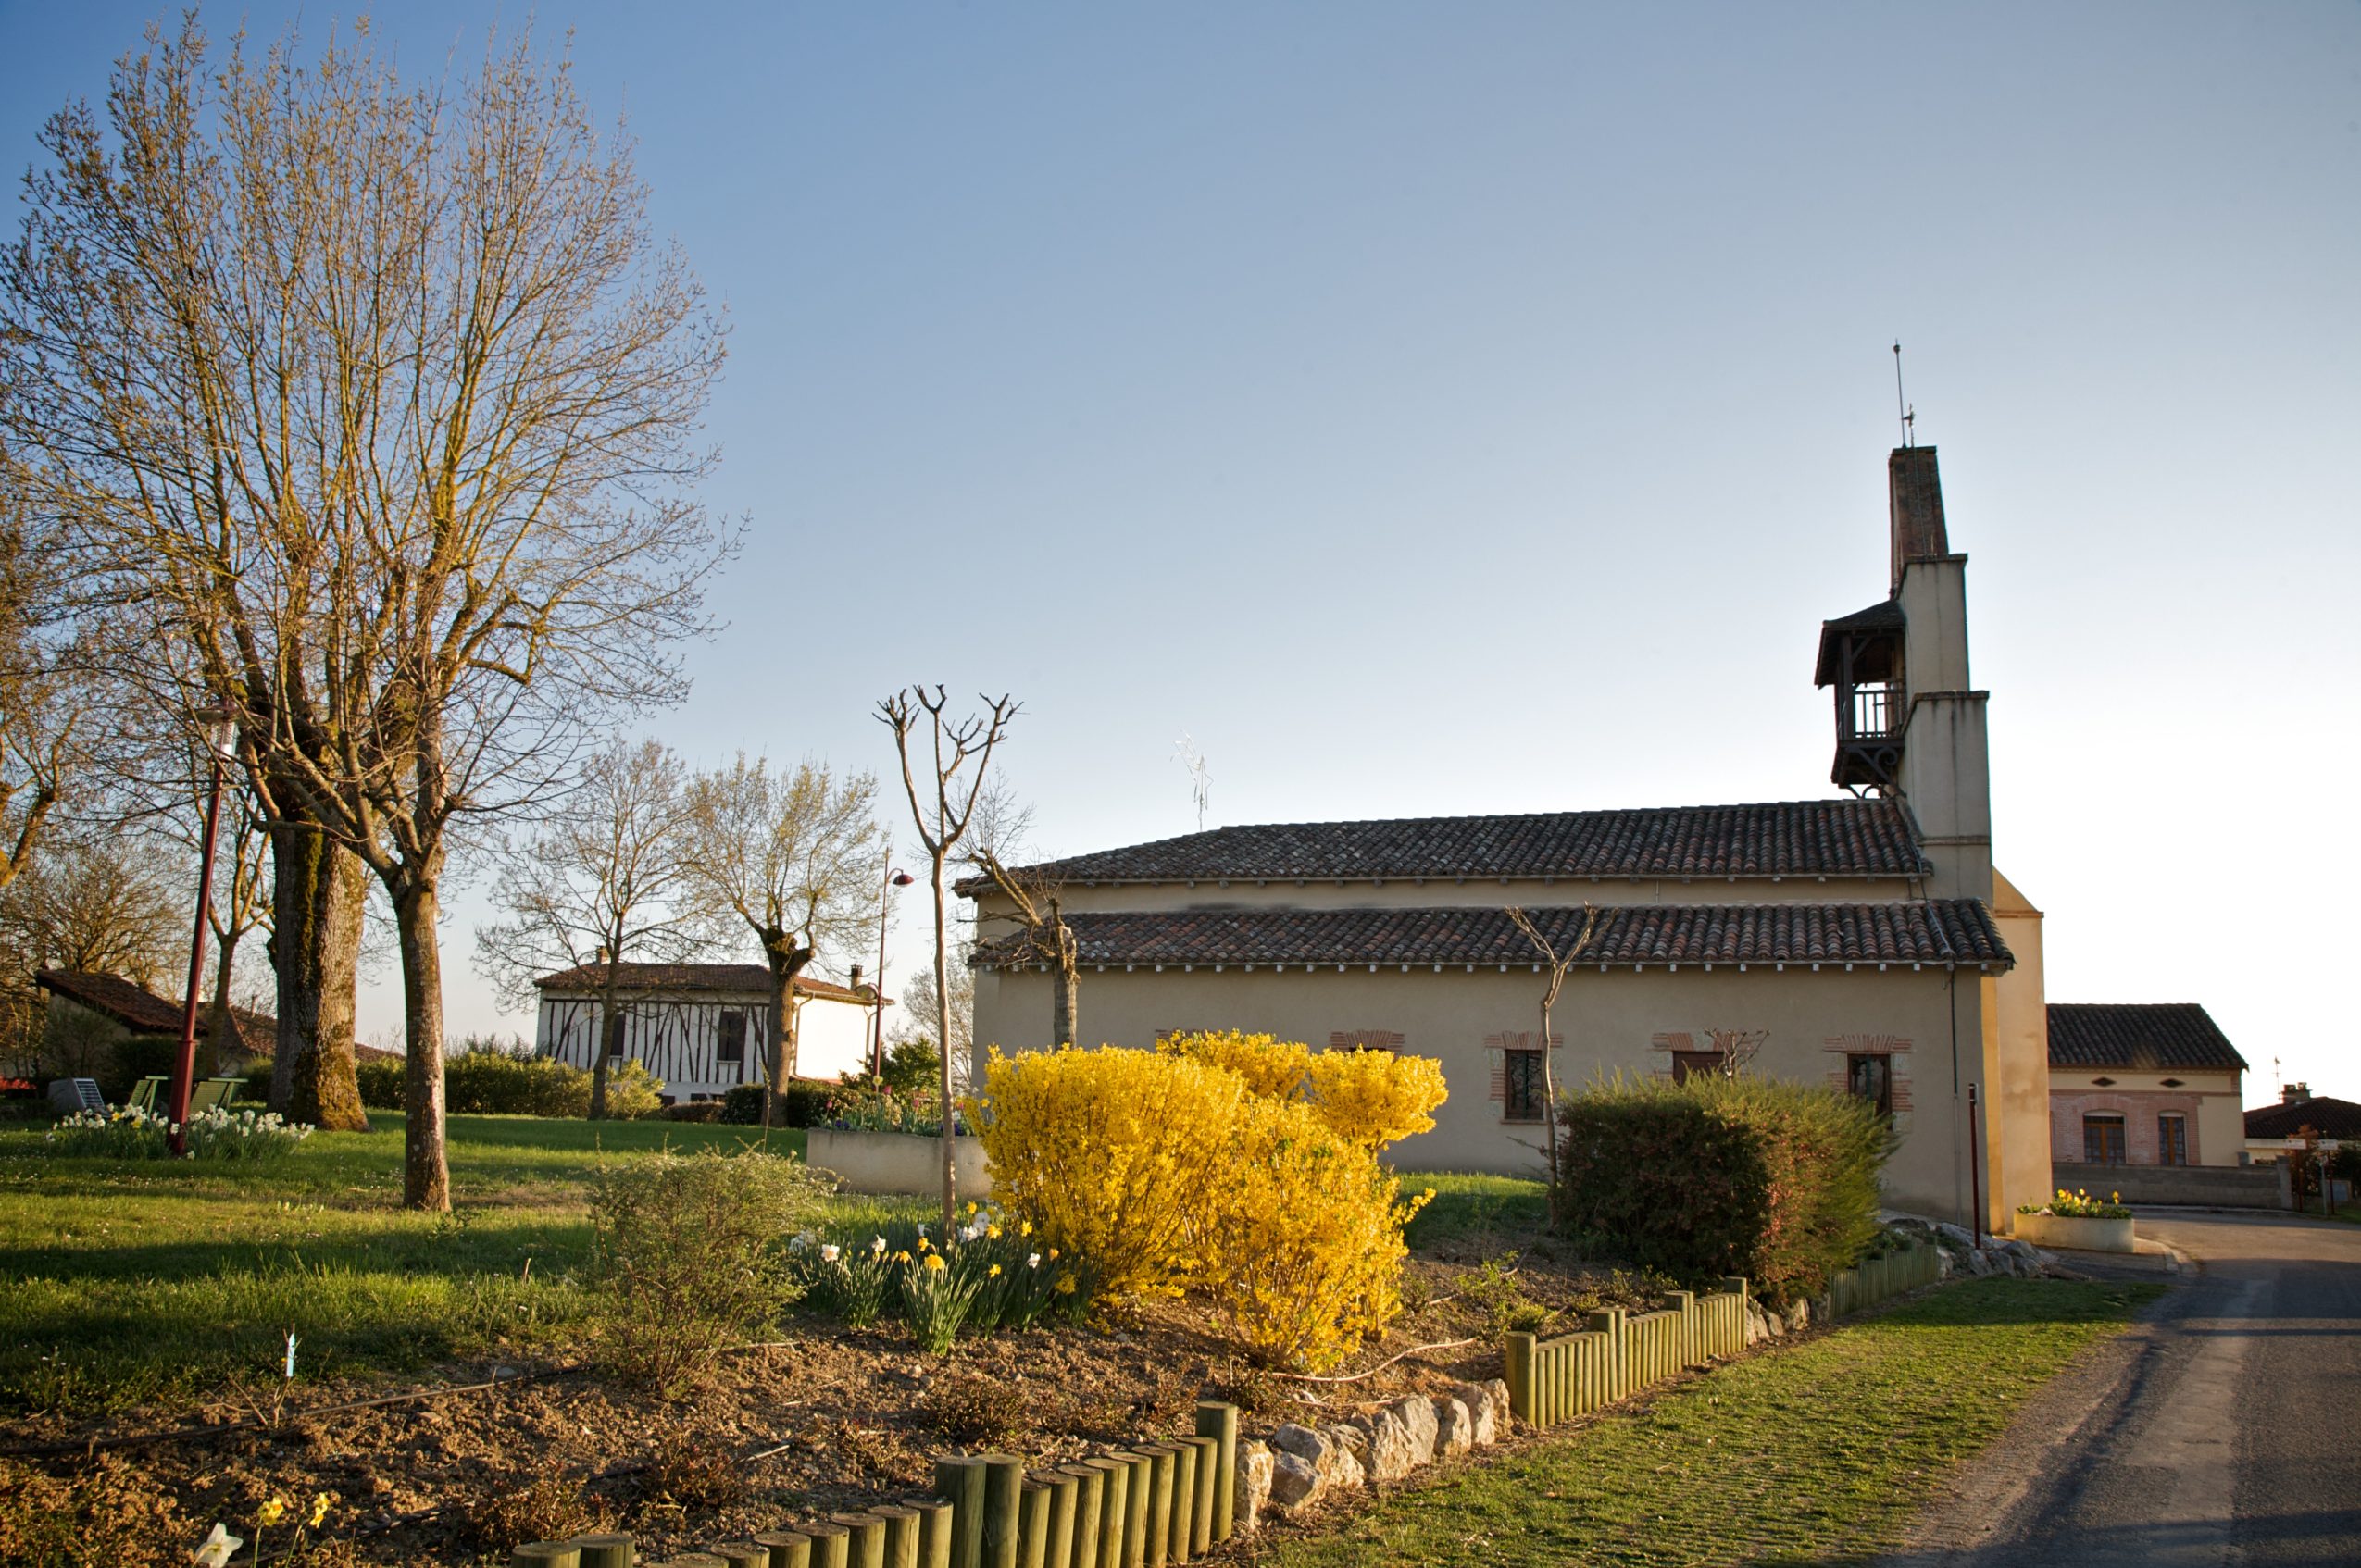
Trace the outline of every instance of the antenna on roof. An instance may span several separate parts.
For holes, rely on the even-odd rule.
[[[1897,414],[1902,429],[1904,448],[1912,447],[1915,420],[1915,409],[1905,401],[1903,390],[1902,363],[1902,346],[1897,339],[1893,345],[1896,377],[1897,397]]]
[[[1199,831],[1204,829],[1205,815],[1209,805],[1210,783],[1209,773],[1204,757],[1195,746],[1191,735],[1185,732],[1177,744],[1173,759],[1181,765],[1191,776]]]

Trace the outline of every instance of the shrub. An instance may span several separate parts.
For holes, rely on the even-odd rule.
[[[444,1061],[445,1110],[454,1114],[508,1114],[579,1118],[588,1115],[591,1098],[591,1072],[553,1059],[535,1056],[520,1042],[506,1046],[470,1038]],[[612,1108],[618,1072],[609,1068],[609,1103]]]
[[[663,1108],[662,1098],[663,1085],[640,1060],[631,1059],[609,1066],[606,1102],[607,1115],[617,1119],[643,1119],[655,1115]],[[587,1114],[587,1089],[583,1114]]]
[[[1604,1083],[1565,1101],[1561,1215],[1568,1227],[1600,1237],[1634,1263],[1691,1282],[1743,1274],[1774,1304],[1819,1293],[1832,1274],[1853,1263],[1877,1231],[1880,1171],[1894,1142],[1890,1127],[1865,1101],[1833,1089],[1751,1078],[1700,1076],[1678,1085],[1661,1079]]]
[[[1440,1063],[1436,1059],[1370,1050],[1321,1052],[1309,1057],[1307,1094],[1317,1113],[1339,1136],[1371,1151],[1435,1126],[1431,1113],[1447,1100],[1447,1089]]]
[[[1399,1087],[1382,1088],[1333,1124],[1336,1108],[1299,1098],[1310,1077],[1310,1052],[1267,1038],[1230,1033],[1182,1037],[1154,1054],[1111,1047],[990,1059],[983,1097],[969,1105],[994,1172],[995,1189],[1051,1243],[1089,1262],[1102,1288],[1120,1294],[1202,1292],[1247,1350],[1267,1362],[1316,1368],[1330,1365],[1396,1315],[1403,1226],[1425,1199],[1405,1202],[1376,1156],[1385,1127],[1401,1126],[1430,1064],[1401,1069]],[[1355,1062],[1347,1084],[1388,1083],[1388,1073]],[[1233,1061],[1276,1092],[1257,1095]]]
[[[2118,1192],[2107,1200],[2093,1199],[2086,1190],[2078,1189],[2072,1192],[2060,1188],[2047,1204],[2021,1204],[2016,1212],[2020,1214],[2047,1214],[2059,1217],[2127,1218],[2131,1217],[2131,1210],[2120,1202]]]
[[[794,1292],[782,1261],[781,1231],[818,1212],[824,1193],[821,1182],[801,1163],[756,1153],[730,1157],[707,1152],[694,1156],[652,1155],[599,1166],[593,1182],[593,1276],[606,1293],[605,1314],[595,1328],[603,1360],[618,1373],[672,1392],[718,1350],[764,1328]]]
[[[784,1098],[783,1117],[777,1125],[795,1129],[823,1124],[829,1099],[838,1087],[833,1081],[793,1079]],[[759,1083],[734,1086],[722,1096],[718,1121],[730,1125],[760,1126],[766,1087]]]
[[[406,1063],[401,1061],[369,1060],[361,1062],[356,1070],[360,1099],[365,1108],[399,1111],[404,1105]]]

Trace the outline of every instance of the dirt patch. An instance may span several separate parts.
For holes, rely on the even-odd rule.
[[[271,1423],[274,1428],[119,1450],[199,1534],[218,1519],[240,1535],[267,1498],[332,1500],[323,1532],[368,1562],[461,1563],[499,1557],[518,1541],[608,1526],[633,1530],[649,1560],[806,1516],[863,1508],[929,1488],[937,1454],[986,1446],[1052,1464],[1107,1445],[1187,1431],[1197,1398],[1233,1398],[1257,1427],[1289,1418],[1333,1420],[1353,1409],[1452,1380],[1498,1376],[1501,1300],[1524,1301],[1552,1327],[1605,1300],[1643,1305],[1643,1283],[1530,1254],[1511,1270],[1454,1256],[1419,1255],[1406,1264],[1404,1318],[1345,1369],[1372,1365],[1407,1348],[1468,1338],[1474,1343],[1410,1357],[1360,1382],[1316,1384],[1280,1376],[1241,1361],[1188,1303],[1161,1302],[1117,1312],[1088,1327],[1033,1328],[963,1342],[947,1357],[924,1356],[898,1327],[856,1333],[817,1317],[790,1320],[779,1343],[729,1354],[687,1395],[665,1401],[560,1361],[504,1363],[531,1380],[378,1409],[305,1416],[299,1411],[421,1386],[421,1379],[304,1385],[294,1394],[266,1385],[230,1385],[198,1407],[148,1408],[95,1425],[23,1420],[0,1430],[5,1445],[86,1441],[188,1424]],[[441,1369],[447,1385],[482,1382],[494,1369],[481,1363]],[[81,1456],[36,1462],[48,1474],[70,1480],[94,1462]]]

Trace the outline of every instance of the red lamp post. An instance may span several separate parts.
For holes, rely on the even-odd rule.
[[[892,889],[911,886],[917,879],[906,872],[889,869],[881,890],[881,918],[878,964],[873,982],[874,998],[871,1051],[871,1069],[873,1076],[882,1078],[885,1056],[882,1040],[883,977],[885,972],[885,953],[888,897]]]
[[[175,1156],[185,1153],[185,1128],[193,1089],[198,993],[204,965],[220,803],[226,765],[235,758],[235,728],[230,713],[217,709],[198,716],[206,720],[210,763],[210,784],[205,822],[199,896],[194,926],[189,973],[185,993],[181,1042],[171,1087],[169,1146]]]

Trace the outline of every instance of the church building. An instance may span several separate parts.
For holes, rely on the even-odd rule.
[[[1876,1101],[1901,1135],[1886,1180],[1891,1205],[1966,1224],[1980,1195],[1987,1228],[2005,1233],[2017,1205],[2048,1197],[2052,1162],[2040,912],[1993,867],[1986,740],[1987,694],[1969,677],[1965,557],[1949,545],[1934,447],[1904,447],[1890,454],[1890,596],[1821,627],[1815,681],[1833,693],[1837,797],[1764,803],[1236,827],[1064,858],[1025,873],[1056,891],[1080,954],[1082,1038],[1144,1049],[1171,1030],[1241,1027],[1328,1047],[1378,1046],[1439,1058],[1451,1090],[1434,1128],[1392,1151],[1400,1167],[1539,1174],[1543,1051],[1561,1087],[1618,1073],[1681,1076],[1739,1055],[1752,1073],[1831,1085]],[[1050,1039],[1054,975],[1027,944],[1006,901],[979,878],[959,889],[977,902],[976,1049],[1033,1050]],[[1561,954],[1583,935],[1586,904],[1598,910],[1542,1040],[1536,1025],[1546,966],[1505,910],[1520,907]]]

